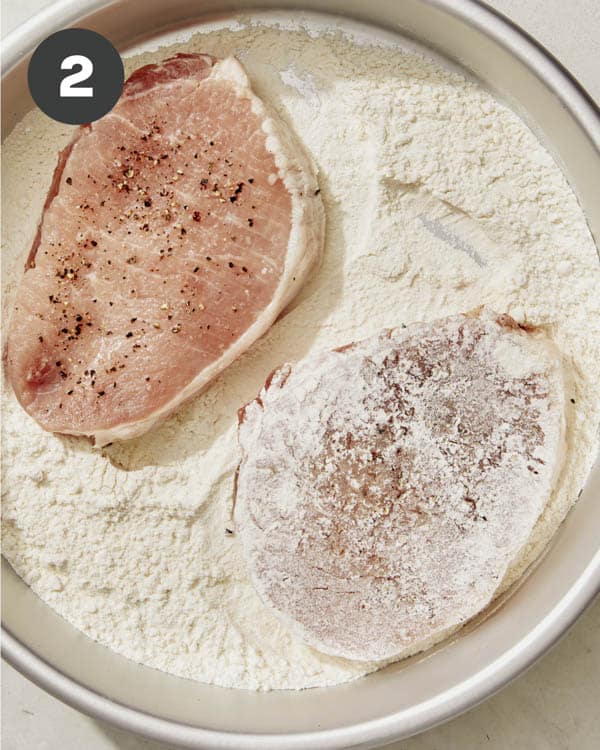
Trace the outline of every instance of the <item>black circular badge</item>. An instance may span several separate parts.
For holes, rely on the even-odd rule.
[[[123,64],[120,55],[106,37],[87,29],[74,28],[57,32],[45,39],[36,49],[29,64],[28,73],[29,88],[34,101],[42,111],[52,119],[69,124],[82,124],[95,121],[110,111],[117,101],[122,91],[124,76]]]

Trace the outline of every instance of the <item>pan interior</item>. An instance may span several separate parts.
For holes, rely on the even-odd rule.
[[[512,591],[504,604],[431,651],[396,664],[348,685],[291,693],[262,693],[223,689],[192,682],[137,665],[86,638],[40,601],[3,560],[3,618],[8,631],[44,661],[31,672],[34,679],[51,667],[96,694],[139,711],[177,723],[223,732],[288,734],[340,729],[397,715],[394,734],[407,735],[462,707],[460,696],[469,693],[473,702],[513,675],[507,669],[509,658],[518,658],[522,667],[537,653],[531,646],[532,633],[541,628],[551,642],[581,608],[600,571],[596,540],[600,537],[600,515],[594,512],[594,499],[600,492],[600,468],[597,464],[584,493],[552,542],[543,561]],[[365,41],[401,44],[404,48],[426,53],[468,77],[475,78],[511,104],[558,159],[570,179],[596,237],[600,236],[600,212],[595,187],[600,177],[600,157],[577,122],[525,64],[473,26],[431,4],[412,1],[402,4],[375,2],[367,11],[358,3],[320,3],[332,10],[332,15],[293,11],[243,11],[243,21],[294,24],[307,21],[312,29],[330,30],[332,25]],[[127,56],[178,41],[193,33],[238,23],[241,16],[218,12],[219,3],[206,2],[207,13],[200,22],[196,3],[176,2],[166,11],[158,0],[149,0],[136,10],[120,4],[111,13],[101,8],[76,23],[120,40],[120,50]],[[4,123],[9,129],[32,106],[23,84],[26,59],[9,71],[5,87]],[[341,5],[377,25],[334,15]],[[153,11],[165,32],[151,32]],[[386,737],[385,726],[372,727],[377,736]],[[242,739],[231,738],[233,744],[220,746],[242,747]],[[317,742],[314,747],[335,746]],[[273,747],[293,747],[281,742]]]

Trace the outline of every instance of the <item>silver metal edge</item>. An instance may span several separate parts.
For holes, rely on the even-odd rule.
[[[295,750],[315,746],[323,750],[341,750],[350,746],[366,748],[418,733],[450,719],[484,701],[530,667],[564,635],[600,591],[600,548],[577,582],[541,623],[500,658],[464,682],[411,710],[410,723],[405,710],[376,720],[331,730],[290,735],[278,734],[246,734],[218,732],[164,720],[113,701],[73,680],[37,656],[2,625],[2,657],[30,680],[60,700],[93,717],[158,741],[176,743],[182,747],[227,750]],[[579,123],[600,154],[600,110],[588,93],[556,58],[538,42],[517,25],[479,0],[422,0],[484,33],[526,65],[535,76],[544,82]],[[86,14],[113,4],[113,0],[61,0],[35,15],[5,38],[3,45],[2,75],[8,71],[47,35],[40,30],[49,27],[57,29],[70,25]]]
[[[599,592],[600,549],[576,584],[539,626],[496,661],[458,686],[415,708],[411,707],[410,723],[407,719],[408,710],[376,720],[326,731],[295,734],[246,734],[218,732],[164,720],[113,701],[83,686],[42,660],[5,629],[2,634],[2,656],[7,662],[40,687],[69,705],[95,718],[158,741],[177,744],[182,747],[227,750],[298,750],[309,747],[324,750],[341,750],[348,747],[359,748],[376,747],[381,743],[390,742],[400,735],[404,738],[430,728],[458,715],[484,701],[530,667],[563,636]]]

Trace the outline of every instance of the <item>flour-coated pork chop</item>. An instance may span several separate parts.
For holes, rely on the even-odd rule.
[[[306,642],[328,654],[360,660],[385,660],[413,653],[434,643],[483,609],[491,600],[508,567],[522,549],[551,492],[562,459],[564,398],[560,357],[544,333],[524,330],[510,318],[485,312],[480,316],[458,316],[390,331],[335,351],[326,351],[292,366],[285,365],[272,375],[258,398],[240,412],[239,438],[243,453],[238,475],[235,510],[236,526],[256,589],[265,602]]]
[[[23,408],[45,428],[53,432],[92,436],[99,444],[140,435],[196,393],[263,334],[301,286],[322,253],[324,214],[313,165],[298,143],[254,95],[242,66],[233,58],[219,60],[207,55],[179,55],[156,65],[145,66],[131,75],[114,110],[94,124],[80,128],[69,146],[61,153],[38,231],[14,305],[5,353],[8,377]]]

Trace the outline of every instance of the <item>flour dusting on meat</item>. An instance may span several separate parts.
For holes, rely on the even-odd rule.
[[[305,641],[331,655],[364,660],[385,660],[411,654],[440,639],[482,610],[491,600],[508,567],[526,543],[560,472],[564,450],[564,388],[559,354],[545,335],[523,331],[511,318],[486,311],[479,316],[459,316],[387,331],[367,340],[315,355],[274,373],[258,397],[241,412],[239,435],[243,456],[238,475],[235,508],[237,525],[253,580],[264,600]],[[508,354],[527,363],[518,377],[506,372]]]

